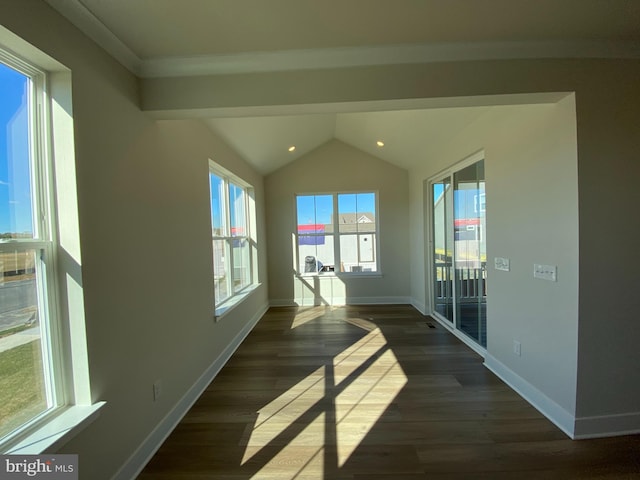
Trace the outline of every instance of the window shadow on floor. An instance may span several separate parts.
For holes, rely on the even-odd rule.
[[[609,474],[630,474],[640,471],[638,456],[640,437],[573,442],[482,365],[482,359],[442,327],[430,328],[426,322],[434,322],[409,306],[318,307],[303,308],[285,307],[270,309],[143,471],[140,479],[364,479],[485,478],[594,478],[589,471],[607,479]]]

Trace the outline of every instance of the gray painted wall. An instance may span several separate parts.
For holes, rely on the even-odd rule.
[[[557,104],[495,107],[451,138],[431,147],[425,154],[424,166],[410,171],[412,216],[425,216],[424,181],[473,153],[484,149],[487,199],[487,248],[488,334],[487,357],[513,372],[549,398],[564,411],[564,417],[575,416],[577,362],[578,298],[578,196],[575,108],[573,95]],[[412,271],[412,297],[419,303],[429,304],[430,299],[424,278],[423,261],[417,261]],[[558,265],[558,282],[549,282],[533,278],[533,263]],[[412,252],[418,252],[425,243],[423,221],[412,228]],[[495,271],[492,260],[497,256],[510,258],[510,272]],[[513,352],[513,340],[521,341],[522,355],[517,357]]]
[[[211,321],[211,254],[206,177],[208,157],[217,157],[219,143],[196,123],[155,124],[138,107],[172,118],[188,107],[196,110],[224,108],[237,115],[250,108],[255,112],[313,112],[326,102],[344,110],[349,103],[451,97],[461,98],[542,92],[576,92],[578,217],[578,310],[577,339],[572,308],[561,318],[544,313],[540,322],[559,337],[548,345],[554,362],[548,363],[534,352],[534,364],[520,365],[508,357],[513,335],[524,335],[523,358],[527,362],[529,347],[542,339],[540,332],[509,329],[505,322],[512,309],[504,291],[490,292],[491,297],[505,301],[489,305],[506,330],[490,334],[489,348],[514,371],[577,417],[576,432],[640,430],[640,324],[637,320],[639,284],[637,246],[640,224],[628,215],[640,200],[636,179],[639,173],[640,62],[636,60],[519,60],[424,64],[189,78],[137,80],[59,15],[38,0],[0,1],[0,16],[4,25],[72,69],[80,226],[89,359],[93,399],[109,402],[100,418],[63,449],[80,455],[87,478],[111,478],[234,335],[267,300],[265,285],[230,318],[216,324]],[[401,265],[411,258],[411,279],[397,277],[398,288],[380,289],[382,281],[352,286],[357,296],[412,295],[416,304],[424,299],[424,270],[417,260],[424,255],[424,244],[419,241],[423,212],[417,202],[424,177],[412,182],[410,209],[407,197],[395,199],[398,227],[411,227],[411,247],[396,257]],[[509,138],[496,134],[496,152],[482,142],[489,158],[502,158],[486,171],[498,184],[494,190],[507,197],[516,180],[529,173],[525,158],[530,160],[536,178],[551,178],[556,172],[536,163],[550,153],[557,155],[565,147],[548,145],[542,156],[531,150],[512,166],[505,161],[508,150],[516,151]],[[560,265],[558,285],[539,283],[535,287],[541,302],[566,302],[555,294],[567,273],[572,271],[575,217],[563,226],[573,208],[573,196],[567,204],[549,204],[564,211],[541,219],[561,245],[550,262]],[[270,241],[285,215],[272,211],[271,202],[285,204],[270,184],[264,204],[268,209]],[[490,255],[510,256],[528,263],[534,260],[489,237]],[[560,369],[559,379],[570,379],[575,350],[577,354],[576,386],[562,384],[533,367]],[[551,110],[571,107],[565,103],[536,113],[540,128],[560,118]],[[151,382],[162,377],[165,393],[160,402],[152,403]],[[488,229],[507,231],[509,214],[505,211]],[[280,286],[271,290],[272,298],[289,298],[290,291]],[[565,186],[552,179],[554,198],[564,198]],[[568,188],[573,188],[568,163],[562,163]],[[442,168],[468,152],[461,151],[442,162]],[[515,179],[496,170],[497,165],[511,169]],[[113,267],[120,264],[135,266],[124,273]],[[235,158],[233,168],[249,169]],[[536,195],[527,184],[528,197]],[[253,187],[261,189],[258,176]],[[521,319],[513,327],[526,325]],[[502,122],[505,132],[513,130]]]
[[[640,382],[636,382],[640,366],[640,323],[636,321],[639,259],[635,253],[640,223],[629,219],[630,206],[638,203],[640,193],[632,181],[640,172],[640,136],[636,133],[640,119],[640,60],[632,60],[593,59],[536,59],[430,63],[236,75],[209,76],[171,79],[147,79],[143,81],[143,108],[165,117],[183,108],[197,108],[236,114],[311,113],[331,109],[342,111],[382,108],[393,109],[393,104],[444,98],[460,105],[509,103],[513,97],[499,97],[505,94],[520,96],[529,93],[575,92],[577,137],[579,260],[578,289],[578,364],[575,408],[576,434],[604,434],[623,431],[640,431]],[[415,305],[425,304],[419,278],[424,278],[424,269],[418,261],[412,262],[412,294]],[[422,212],[411,206],[410,217],[412,229],[421,228]],[[415,260],[424,254],[424,245],[413,242],[410,256]],[[613,234],[618,248],[613,258],[607,247]],[[573,341],[565,347],[573,351]]]

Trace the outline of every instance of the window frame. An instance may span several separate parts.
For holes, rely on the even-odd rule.
[[[38,276],[47,284],[46,295],[40,294],[39,304],[46,307],[48,327],[41,336],[42,342],[49,347],[46,353],[51,358],[47,373],[55,380],[50,394],[55,396],[55,405],[0,438],[0,453],[32,455],[60,447],[98,418],[106,402],[92,400],[87,344],[82,278],[82,259],[79,236],[74,137],[71,70],[9,30],[0,25],[0,62],[30,77],[37,88],[32,105],[36,110],[30,117],[31,126],[29,134],[34,140],[29,147],[38,157],[31,157],[33,206],[40,212],[33,220],[38,231],[36,239],[5,240],[4,251],[18,248],[27,249],[40,249],[44,254],[45,271]],[[57,215],[63,209],[64,215]]]
[[[35,263],[37,300],[45,391],[47,408],[10,432],[0,437],[0,452],[12,446],[51,419],[72,401],[68,391],[69,380],[64,368],[66,357],[65,347],[61,337],[62,319],[59,308],[59,287],[57,279],[57,231],[55,227],[56,212],[55,208],[51,146],[52,125],[50,121],[49,94],[46,72],[6,50],[0,44],[0,63],[29,78],[28,126],[32,222],[34,230],[32,238],[22,238],[0,239],[0,253],[35,251]]]
[[[209,158],[209,203],[212,207],[212,190],[211,175],[218,177],[222,183],[222,194],[220,202],[222,220],[224,224],[221,229],[223,235],[214,235],[213,209],[210,213],[212,234],[213,276],[215,283],[215,249],[213,245],[213,241],[224,241],[224,257],[229,259],[229,264],[225,266],[225,270],[231,274],[225,274],[226,289],[229,294],[223,299],[219,301],[216,295],[216,285],[213,289],[213,300],[215,317],[219,318],[226,313],[239,302],[258,285],[255,230],[255,212],[251,206],[251,201],[255,196],[253,186]],[[231,209],[230,184],[242,189],[243,195],[242,213],[244,217],[245,231],[243,235],[234,235],[232,221]],[[233,244],[238,241],[245,242],[248,250],[246,270],[247,283],[237,288],[235,284],[235,273],[236,269]]]
[[[358,277],[378,277],[382,275],[382,268],[380,258],[380,225],[379,190],[367,189],[365,190],[354,190],[310,193],[306,192],[294,194],[295,226],[295,244],[296,250],[294,254],[295,268],[297,276],[305,277],[309,276],[324,275]],[[334,257],[334,267],[333,271],[307,272],[301,270],[301,260],[299,239],[301,235],[299,231],[298,216],[298,197],[316,197],[318,196],[331,196],[333,206],[331,218],[332,224],[332,232],[320,234],[316,233],[304,233],[303,236],[312,236],[323,235],[327,237],[332,237]],[[362,233],[367,235],[371,235],[375,242],[373,252],[374,262],[362,262],[359,242],[360,232],[341,232],[338,220],[340,214],[339,207],[339,199],[341,195],[357,195],[359,194],[370,194],[374,195],[375,215],[375,230]],[[342,237],[356,237],[358,263],[375,263],[375,271],[342,271],[337,266],[342,265],[341,250],[341,243]],[[353,212],[356,214],[365,212]]]

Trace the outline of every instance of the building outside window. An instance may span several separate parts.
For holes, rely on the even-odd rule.
[[[256,269],[255,214],[252,187],[213,162],[210,162],[209,180],[210,184],[214,287],[214,294],[216,310],[247,290],[257,279]]]
[[[331,272],[346,273],[370,273],[379,272],[378,243],[377,194],[373,191],[352,193],[314,194],[312,195],[302,194],[296,196],[297,228],[297,254],[298,272],[302,274],[311,274]]]

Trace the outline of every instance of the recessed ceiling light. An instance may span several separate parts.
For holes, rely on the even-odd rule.
[[[289,147],[288,150],[290,152],[296,151],[294,150],[296,149],[295,145],[293,145]]]
[[[385,145],[383,141],[378,140],[376,143],[377,146],[379,147],[383,147]]]

